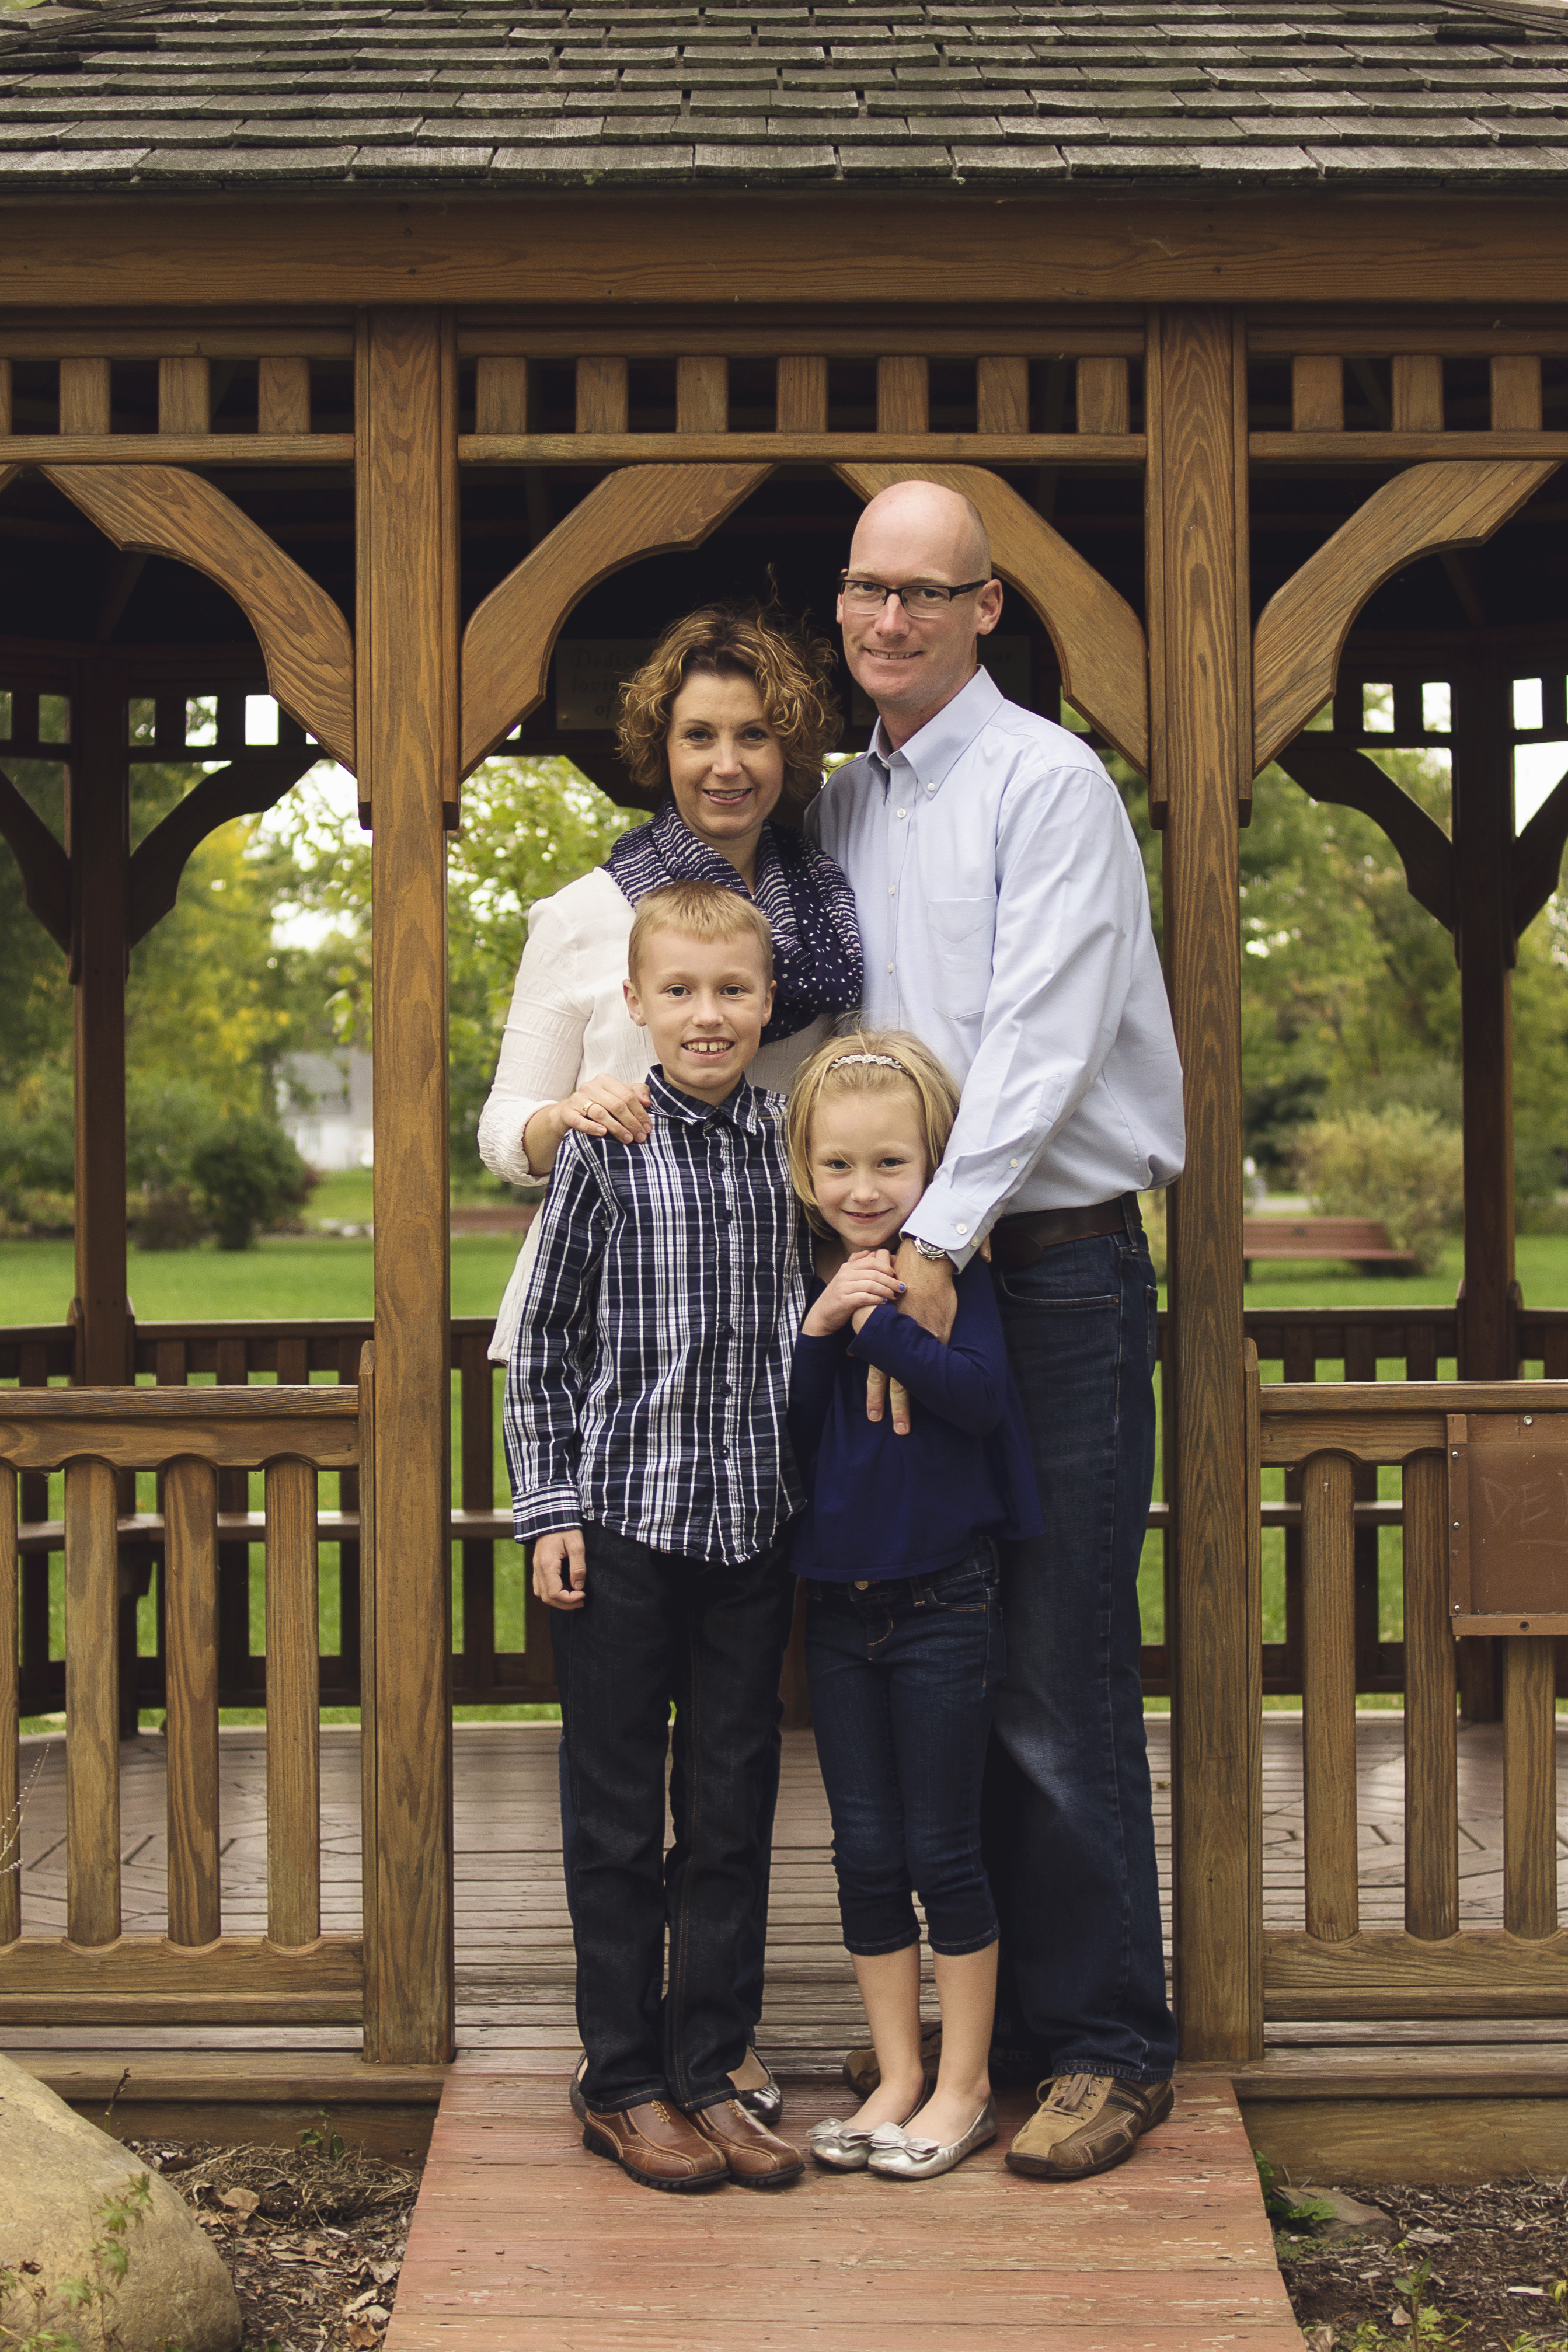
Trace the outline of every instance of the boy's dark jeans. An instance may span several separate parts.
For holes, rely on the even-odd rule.
[[[591,1525],[584,1529],[588,1577],[584,1609],[552,1616],[552,1629],[574,1823],[571,1895],[577,1959],[576,2016],[588,2063],[584,2089],[589,2107],[609,2113],[665,2096],[685,2109],[711,2105],[733,2095],[729,2074],[745,2056],[749,2023],[739,1991],[759,1869],[760,1828],[780,1714],[779,1680],[795,1601],[785,1538],[739,1568],[679,1558]],[[670,1700],[686,1723],[686,1839],[665,1864],[665,1769]]]

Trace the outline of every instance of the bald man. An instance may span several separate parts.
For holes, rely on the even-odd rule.
[[[908,1312],[945,1340],[954,1312],[953,1277],[989,1235],[1012,1367],[1026,1406],[1047,1535],[1002,1551],[1006,1660],[986,1775],[986,1854],[1002,1924],[994,2068],[1038,2084],[1040,2103],[1006,2157],[1013,2169],[1042,2179],[1079,2179],[1119,2164],[1169,2111],[1176,2039],[1167,2001],[1140,1675],[1137,1576],[1153,1477],[1156,1291],[1136,1196],[1175,1179],[1184,1156],[1181,1076],[1138,845],[1114,784],[1079,738],[1005,699],[978,661],[978,639],[995,631],[1004,606],[981,515],[966,499],[930,483],[901,482],[871,500],[856,531],[837,606],[847,666],[880,714],[868,752],[836,772],[808,815],[808,830],[847,872],[860,909],[868,1023],[909,1029],[942,1057],[964,1088],[947,1155],[907,1227],[898,1260]]]

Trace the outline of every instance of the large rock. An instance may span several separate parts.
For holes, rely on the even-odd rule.
[[[156,2174],[149,2175],[151,2201],[139,2226],[133,2220],[123,2236],[130,2266],[106,2305],[89,2317],[70,2310],[58,2290],[69,2278],[99,2276],[93,2244],[103,2236],[103,2200],[121,2197],[148,2168],[9,2059],[0,2055],[0,2266],[23,2274],[23,2290],[0,2302],[0,2324],[24,2334],[35,2318],[68,2326],[90,2347],[109,2341],[125,2352],[157,2352],[172,2343],[185,2352],[235,2352],[242,2327],[234,2286],[221,2260],[179,2194]],[[35,2313],[30,2294],[40,2284],[47,2290],[41,2312]]]

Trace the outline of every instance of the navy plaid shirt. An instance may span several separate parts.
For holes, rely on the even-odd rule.
[[[744,1081],[716,1108],[674,1088],[657,1066],[649,1073],[652,1133],[640,1146],[566,1132],[555,1162],[508,1377],[503,1421],[518,1541],[590,1523],[681,1556],[735,1564],[763,1552],[804,1500],[786,1432],[789,1361],[805,1307],[799,1216],[784,1161],[784,1100]]]

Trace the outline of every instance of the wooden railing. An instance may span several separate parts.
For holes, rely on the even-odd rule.
[[[495,1452],[501,1370],[489,1361],[489,1318],[454,1318],[450,1329],[454,1390],[454,1541],[460,1547],[453,1634],[453,1698],[459,1705],[554,1702],[555,1693],[545,1612],[528,1591]],[[352,1382],[373,1327],[368,1319],[141,1324],[132,1336],[136,1372],[164,1389],[192,1382]],[[1312,1382],[1329,1366],[1352,1381],[1430,1381],[1458,1356],[1458,1317],[1452,1307],[1249,1311],[1245,1325],[1265,1367],[1290,1383]],[[267,1660],[250,1648],[250,1546],[262,1540],[264,1514],[251,1509],[246,1473],[219,1474],[219,1703],[227,1708],[267,1705]],[[1378,1496],[1375,1467],[1352,1465],[1355,1690],[1396,1695],[1406,1686],[1403,1643],[1383,1638],[1379,1621],[1380,1533],[1403,1525],[1404,1502]],[[49,1561],[60,1554],[64,1531],[49,1515],[47,1479],[32,1473],[22,1478],[22,1711],[32,1716],[58,1710],[64,1688],[64,1660],[49,1654]],[[342,1470],[317,1517],[326,1577],[338,1580],[340,1645],[321,1655],[321,1704],[358,1705],[361,1587],[358,1475]],[[164,1704],[165,1639],[150,1656],[136,1654],[137,1601],[151,1591],[161,1612],[163,1517],[122,1496],[121,1660],[123,1727],[133,1729],[135,1711]],[[1283,1496],[1262,1503],[1262,1527],[1283,1535],[1284,1639],[1262,1643],[1262,1690],[1272,1696],[1300,1694],[1305,1675],[1300,1473],[1286,1468]],[[0,1330],[0,1377],[28,1388],[73,1378],[76,1334],[65,1324]],[[1568,1312],[1521,1312],[1518,1326],[1521,1364],[1541,1364],[1549,1379],[1568,1378]],[[1156,1499],[1149,1521],[1164,1551],[1164,1623],[1173,1623],[1178,1569],[1175,1532],[1165,1502]],[[1143,1644],[1143,1687],[1152,1697],[1170,1693],[1168,1648],[1163,1639]],[[498,1638],[498,1615],[523,1621],[522,1646]],[[1568,1641],[1560,1645],[1560,1686],[1568,1694]]]
[[[356,1387],[295,1384],[192,1391],[21,1387],[0,1397],[0,1624],[16,1622],[22,1555],[16,1540],[18,1482],[63,1476],[67,1850],[66,1937],[22,1938],[18,1874],[0,1874],[0,2019],[8,2023],[173,2021],[325,2023],[358,2021],[365,2005],[365,1945],[359,1937],[321,1935],[317,1578],[319,1479],[361,1473],[369,1464],[374,1357],[364,1349]],[[265,1936],[225,1935],[221,1902],[218,1643],[223,1481],[260,1473],[265,1487],[258,1533],[264,1557],[268,1714],[275,1731],[267,1753],[268,1909]],[[168,1825],[167,1936],[122,1934],[120,1834],[120,1601],[124,1527],[121,1479],[155,1474],[162,1492],[155,1546],[162,1568]],[[16,1643],[0,1639],[0,1820],[14,1821],[19,1800],[17,1721],[22,1701]],[[365,1840],[368,1937],[374,1917],[374,1835]],[[368,1823],[374,1745],[364,1739]]]
[[[1458,1865],[1458,1772],[1447,1488],[1450,1414],[1531,1414],[1559,1424],[1568,1418],[1568,1397],[1552,1382],[1262,1384],[1249,1349],[1250,1454],[1259,1472],[1282,1466],[1299,1477],[1303,1653],[1304,1909],[1300,1928],[1266,1933],[1257,1914],[1265,2015],[1286,2019],[1561,2015],[1568,2000],[1568,1937],[1558,1928],[1553,1642],[1550,1633],[1511,1631],[1503,1642],[1504,1928],[1460,1932]],[[1405,1930],[1363,1930],[1358,1891],[1356,1749],[1357,1474],[1384,1466],[1401,1472],[1405,1631]],[[1255,1472],[1249,1506],[1256,1563],[1263,1520]]]

